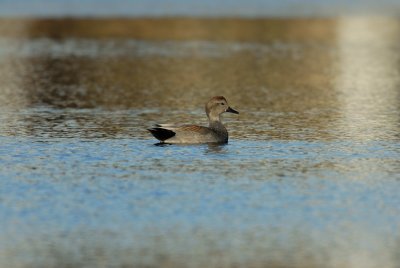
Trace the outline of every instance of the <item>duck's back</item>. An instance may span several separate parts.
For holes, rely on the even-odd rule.
[[[228,142],[228,134],[225,128],[219,128],[217,129],[206,127],[194,125],[186,125],[178,127],[173,126],[169,125],[160,125],[160,127],[149,130],[155,137],[163,142],[168,143],[224,143]],[[165,135],[159,135],[164,132]],[[156,136],[158,133],[158,137]]]

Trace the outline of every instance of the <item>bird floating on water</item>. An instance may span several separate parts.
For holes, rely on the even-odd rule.
[[[221,121],[221,114],[227,112],[238,114],[240,113],[229,106],[226,99],[222,96],[215,96],[206,103],[205,108],[209,123],[209,127],[194,125],[182,125],[180,126],[172,124],[157,124],[156,127],[148,129],[154,137],[162,143],[175,144],[186,144],[209,143],[228,143],[228,132],[227,130]]]

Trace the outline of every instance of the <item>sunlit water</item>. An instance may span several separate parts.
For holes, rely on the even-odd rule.
[[[115,38],[104,39],[73,37],[56,40],[45,37],[22,38],[13,36],[0,38],[1,93],[0,135],[0,267],[398,267],[400,244],[400,175],[399,22],[392,19],[343,19],[322,26],[322,32],[315,31],[313,22],[304,23],[298,34],[299,23],[283,21],[286,29],[296,29],[294,33],[270,34],[274,29],[259,29],[249,36],[239,30],[233,36],[209,29],[210,36],[224,36],[223,41],[194,34],[184,38],[175,32],[166,40]],[[210,96],[223,94],[240,115],[224,115],[230,134],[229,145],[155,146],[156,141],[145,129],[158,122],[182,122],[206,124],[203,106]],[[263,22],[240,21],[235,24],[256,26]],[[371,27],[384,29],[370,34]],[[253,39],[263,34],[263,39]]]

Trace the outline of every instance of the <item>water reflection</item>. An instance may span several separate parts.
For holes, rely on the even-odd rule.
[[[271,266],[284,267],[395,267],[398,259],[399,185],[399,113],[399,23],[397,19],[353,18],[306,20],[232,19],[172,19],[101,20],[0,20],[0,122],[0,219],[0,241],[0,266],[38,267],[123,265],[185,267],[189,255],[194,267]],[[213,95],[225,95],[232,106],[241,111],[239,117],[223,116],[230,133],[230,143],[226,145],[153,146],[156,141],[145,129],[158,122],[207,124],[203,104]]]
[[[0,27],[3,36],[0,40],[0,63],[2,83],[0,100],[3,107],[34,107],[41,105],[61,108],[162,109],[147,118],[152,122],[158,121],[157,116],[173,122],[198,120],[202,122],[201,111],[205,101],[212,95],[226,95],[231,102],[244,111],[238,122],[230,122],[234,134],[243,138],[314,139],[333,139],[337,137],[376,139],[383,137],[398,139],[399,117],[398,66],[399,23],[397,19],[344,18],[339,20],[258,20],[223,19],[203,20],[199,19],[119,20],[10,20],[0,20],[9,27]],[[371,27],[386,30],[370,32]],[[120,27],[122,22],[133,27]]]
[[[43,107],[19,111],[12,111],[4,110],[0,116],[2,123],[0,127],[0,135],[4,136],[46,138],[80,138],[84,139],[97,138],[125,138],[134,137],[139,139],[146,135],[144,122],[146,117],[146,111],[128,110],[97,110],[93,109],[89,110],[81,109],[76,110],[68,109],[55,109]]]
[[[400,43],[400,25],[398,20],[386,18],[344,18],[339,20],[337,29],[338,35],[338,73],[336,79],[336,89],[340,94],[340,108],[343,116],[339,123],[347,130],[347,135],[361,139],[375,139],[397,137],[400,116],[399,109],[399,88],[400,84],[399,73],[399,53],[392,53],[397,50]]]
[[[288,104],[297,110],[313,107],[321,101],[327,102],[318,92],[325,91],[331,80],[328,74],[331,64],[330,43],[334,37],[334,20],[249,20],[231,19],[199,20],[161,19],[157,20],[61,20],[13,21],[12,25],[26,25],[26,32],[3,30],[2,58],[10,58],[18,64],[22,59],[29,70],[24,87],[32,104],[44,103],[60,107],[89,107],[106,106],[141,107],[151,105],[160,107],[186,103],[185,107],[203,105],[204,99],[217,93],[228,95],[234,101],[241,101],[244,105],[254,108],[266,108],[287,109]],[[3,68],[20,73],[17,67],[4,64]],[[116,37],[117,29],[121,31]]]
[[[225,154],[227,153],[227,149],[225,144],[217,145],[219,144],[208,144],[205,151],[205,154],[213,154],[220,155]]]

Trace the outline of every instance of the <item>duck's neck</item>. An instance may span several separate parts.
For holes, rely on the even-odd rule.
[[[212,116],[210,115],[208,116],[209,122],[209,128],[213,129],[217,131],[220,131],[225,132],[226,130],[226,129],[222,123],[220,117],[220,115],[216,116]]]

